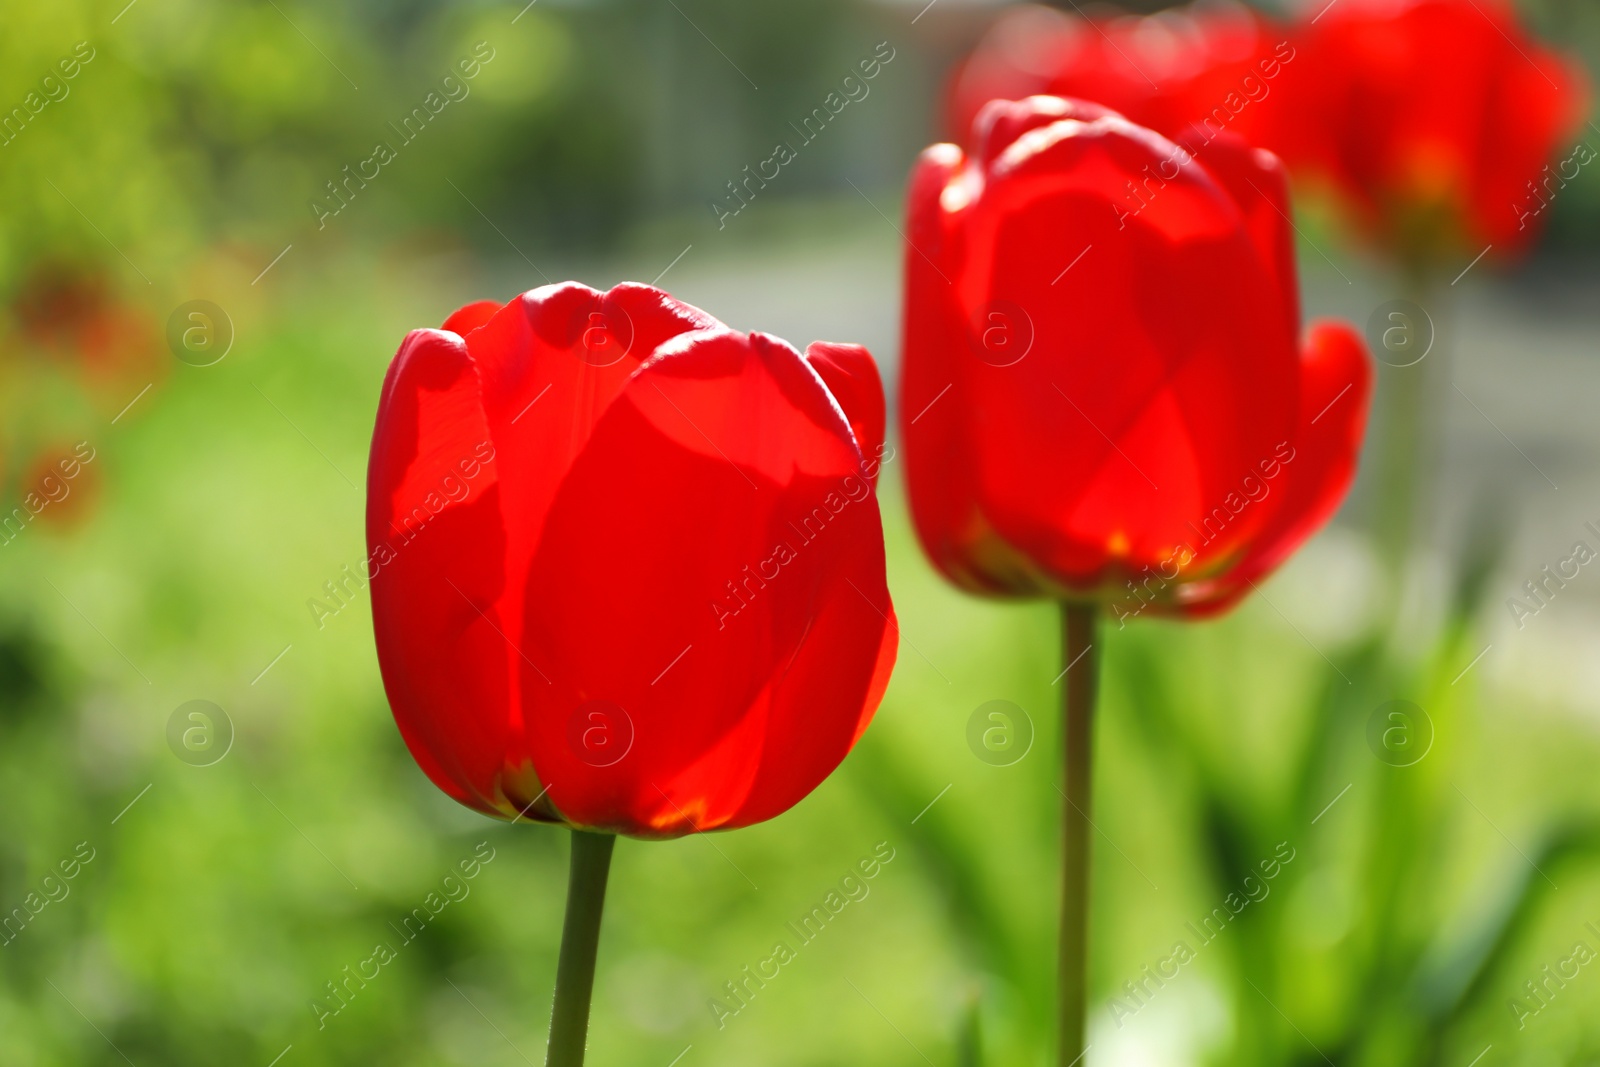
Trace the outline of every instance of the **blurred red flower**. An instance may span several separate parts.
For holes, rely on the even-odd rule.
[[[560,821],[582,829],[658,837],[745,825],[775,816],[801,799],[833,770],[865,728],[887,684],[897,644],[874,481],[883,457],[884,395],[871,356],[858,346],[814,344],[804,356],[776,337],[734,332],[703,312],[650,287],[625,283],[605,294],[567,282],[534,290],[501,307],[487,302],[462,308],[439,329],[410,333],[390,367],[380,402],[369,467],[367,524],[376,642],[385,686],[400,730],[421,768],[450,796],[485,813]]]
[[[988,104],[978,119],[970,158],[952,144],[925,150],[910,182],[903,388],[909,487],[916,526],[926,550],[951,580],[975,592],[1099,601],[1121,618],[1142,612],[1199,614],[1231,605],[1332,515],[1353,476],[1371,388],[1371,364],[1359,337],[1343,324],[1316,324],[1302,344],[1285,178],[1276,158],[1224,133],[1200,157],[1098,105],[1051,97]]]
[[[92,514],[101,493],[99,468],[93,465],[95,450],[86,441],[73,445],[59,444],[41,451],[32,461],[22,476],[19,488],[20,504],[30,514],[59,530],[71,529],[80,525]]]
[[[1365,231],[1392,253],[1417,269],[1448,256],[1475,253],[1491,242],[1502,253],[1524,246],[1538,228],[1533,222],[1555,191],[1549,169],[1584,115],[1587,92],[1581,68],[1530,38],[1505,0],[1340,0],[1302,30],[1303,65],[1292,77],[1293,95],[1280,107],[1268,141],[1297,173],[1328,180],[1351,206]]]
[[[22,340],[29,346],[69,363],[81,372],[91,386],[108,386],[159,370],[160,337],[158,327],[142,309],[118,296],[106,270],[46,260],[33,266],[9,303]]]
[[[1296,59],[1296,51],[1283,33],[1244,5],[1225,0],[1176,8],[1149,16],[1121,15],[1093,20],[1042,6],[1022,5],[1003,14],[968,58],[958,68],[949,88],[949,133],[954,139],[966,138],[983,106],[993,99],[1016,100],[1033,95],[1053,95],[1094,101],[1115,110],[1132,121],[1172,137],[1201,122],[1259,144],[1265,115],[1264,104],[1272,94],[1285,67]]]
[[[984,103],[1039,93],[1095,100],[1191,149],[1225,131],[1278,153],[1297,178],[1331,187],[1368,237],[1415,270],[1493,245],[1503,253],[1526,246],[1555,193],[1575,176],[1556,161],[1587,108],[1586,84],[1580,66],[1541,46],[1524,31],[1507,0],[1339,0],[1307,8],[1299,24],[1275,24],[1230,1],[1193,4],[1154,15],[1090,19],[1029,5],[1004,15],[954,75],[948,109],[957,136],[963,136]],[[1566,164],[1574,169],[1594,158],[1591,152]]]

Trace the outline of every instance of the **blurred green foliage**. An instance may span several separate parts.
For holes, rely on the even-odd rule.
[[[320,628],[304,603],[362,553],[360,467],[379,383],[394,336],[449,302],[402,265],[359,257],[286,282],[271,326],[215,368],[184,368],[144,407],[94,433],[107,486],[93,519],[67,534],[30,528],[7,547],[0,646],[0,773],[9,813],[0,843],[0,892],[10,910],[85,842],[95,858],[0,951],[0,1059],[7,1063],[228,1062],[299,1064],[536,1063],[547,1017],[564,886],[564,835],[554,828],[498,825],[457,807],[427,783],[399,743],[377,679],[364,593]],[[1452,685],[1475,651],[1466,603],[1420,662],[1390,662],[1370,616],[1312,627],[1318,653],[1275,613],[1302,581],[1293,571],[1232,617],[1202,626],[1144,622],[1107,634],[1096,815],[1094,1026],[1111,1062],[1308,1063],[1414,1064],[1467,1062],[1491,1042],[1504,1064],[1587,1063],[1600,988],[1586,970],[1520,1030],[1508,1003],[1596,922],[1592,772],[1600,743],[1566,717],[1486,704],[1471,675]],[[893,589],[904,626],[900,667],[878,720],[840,772],[790,814],[737,834],[619,847],[600,963],[592,1061],[718,1064],[949,1063],[1042,1064],[1049,1046],[1058,814],[1056,618],[1046,606],[984,603],[954,593],[927,568],[911,539],[893,464],[884,487]],[[1365,737],[1372,710],[1398,696],[1425,707],[1437,732],[1432,750],[1411,768],[1380,763]],[[214,767],[187,766],[167,745],[168,717],[196,697],[222,705],[237,730],[232,750]],[[1038,731],[1028,754],[1012,766],[989,766],[967,747],[969,715],[994,698],[1021,705]],[[882,843],[895,855],[857,900],[803,947],[788,928]],[[1284,843],[1293,855],[1257,900],[1205,947],[1189,932]],[[411,943],[397,929],[483,841],[496,856]],[[711,1004],[782,939],[798,955],[719,1028]],[[1197,956],[1130,1016],[1112,1005],[1182,939]],[[319,1030],[319,1003],[382,943],[397,955]],[[1530,861],[1563,888],[1548,896]]]
[[[739,219],[729,250],[894,235],[848,182],[889,213],[909,159],[934,131],[941,69],[977,20],[834,0],[784,6],[703,0],[467,4],[4,0],[0,108],[49,98],[0,148],[1,462],[8,509],[52,447],[86,440],[97,454],[71,496],[0,548],[0,915],[61,892],[0,946],[0,1063],[166,1064],[522,1064],[540,1059],[565,881],[561,832],[493,824],[455,806],[427,784],[398,741],[376,672],[364,593],[320,628],[303,604],[362,557],[362,468],[379,382],[398,337],[470,298],[536,284],[529,264],[666,261],[717,225],[708,203],[882,39],[902,50],[873,99],[786,169],[771,211]],[[1109,1063],[1465,1064],[1491,1043],[1493,1063],[1585,1065],[1600,1054],[1600,980],[1586,968],[1520,1029],[1510,1001],[1592,934],[1595,737],[1568,717],[1483,696],[1472,673],[1476,593],[1467,588],[1423,654],[1396,660],[1376,622],[1313,631],[1321,656],[1259,598],[1218,624],[1141,624],[1108,635],[1096,805],[1094,1038]],[[979,603],[950,591],[921,561],[892,469],[884,486],[892,585],[905,629],[898,673],[878,720],[840,772],[789,815],[735,835],[619,847],[600,963],[592,1062],[680,1064],[1042,1064],[1049,1050],[1058,815],[1056,619],[1046,606]],[[823,933],[719,1029],[709,1004],[881,841],[896,857]],[[483,41],[495,58],[323,229],[310,206]],[[1295,852],[1269,889],[1119,1028],[1115,1001],[1282,844]],[[323,1029],[313,1004],[363,960],[485,840],[496,858]],[[199,296],[225,304],[237,347],[214,368],[172,362],[161,335],[172,307]],[[1389,699],[1412,699],[1433,717],[1436,746],[1416,767],[1388,767],[1367,747],[1367,720]],[[1024,707],[1038,730],[1030,754],[1007,768],[984,764],[966,747],[968,717],[995,698]],[[212,767],[187,766],[167,746],[168,717],[193,698],[222,705],[237,730],[231,752]],[[1591,251],[1600,228],[1600,187],[1589,181],[1557,204],[1552,243]],[[1535,13],[1546,30],[1595,56],[1594,6],[1546,0]],[[59,65],[82,41],[94,55],[68,80]]]
[[[3,152],[8,202],[0,283],[46,252],[106,258],[114,244],[157,280],[177,270],[199,240],[245,240],[275,249],[315,219],[307,203],[380,140],[482,41],[496,57],[396,167],[363,191],[355,222],[339,221],[344,235],[393,237],[409,227],[457,227],[503,252],[466,198],[516,238],[602,246],[652,213],[698,210],[796,117],[807,114],[884,32],[908,40],[902,20],[844,0],[756,7],[727,0],[576,2],[316,6],[253,0],[138,3],[118,13],[110,5],[70,0],[45,8],[8,4],[6,38],[0,45],[0,100],[18,103],[82,40],[94,54],[63,99],[47,105]],[[840,172],[877,185],[899,181],[900,160],[921,144],[930,97],[917,83],[854,135],[808,153],[820,157],[790,193],[843,185]]]

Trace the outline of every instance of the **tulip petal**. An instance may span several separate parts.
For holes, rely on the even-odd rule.
[[[1301,314],[1288,176],[1280,159],[1265,150],[1252,147],[1242,139],[1226,133],[1210,138],[1202,128],[1178,139],[1200,158],[1209,174],[1230,193],[1245,220],[1248,231],[1269,274],[1279,285],[1281,306],[1285,309],[1285,334],[1292,339],[1298,335]]]
[[[504,305],[492,300],[483,300],[466,305],[450,315],[441,326],[442,330],[464,336],[488,322]]]
[[[1084,100],[1048,95],[1034,95],[1021,100],[996,99],[989,102],[979,113],[973,127],[974,159],[979,166],[989,166],[1008,148],[1026,133],[1068,119],[1088,123],[1107,116],[1122,117],[1112,109]]]
[[[892,628],[876,499],[859,479],[860,454],[851,431],[816,372],[790,347],[766,336],[712,330],[679,336],[638,371],[599,421],[552,503],[526,585],[526,649],[533,661],[551,665],[549,687],[524,679],[526,747],[558,810],[575,825],[659,837],[758,821],[795,804],[841,761],[875,707],[892,652],[884,637]],[[574,739],[590,708],[603,707],[632,740],[616,763],[606,763]]]
[[[435,783],[455,799],[489,813],[503,810],[496,783],[509,728],[503,710],[512,684],[504,641],[478,609],[502,588],[498,468],[483,411],[477,373],[458,335],[424,329],[408,335],[386,377],[369,463],[367,512],[368,568],[376,641],[385,687],[401,733],[419,764]]]
[[[1521,54],[1505,64],[1483,126],[1491,132],[1478,143],[1480,158],[1476,161],[1473,223],[1475,238],[1504,249],[1526,245],[1531,235],[1520,211],[1543,215],[1543,198],[1529,195],[1528,181],[1542,182],[1545,165],[1564,182],[1570,178],[1563,164],[1579,165],[1594,158],[1594,150],[1585,143],[1588,155],[1574,154],[1567,160],[1551,163],[1552,148],[1560,145],[1562,153],[1579,151],[1564,149],[1563,139],[1581,126],[1590,96],[1582,66],[1528,42],[1526,62]],[[1522,206],[1509,212],[1499,206],[1505,203]]]
[[[903,324],[905,358],[902,369],[900,409],[908,455],[906,477],[913,518],[922,543],[933,563],[955,583],[975,591],[997,594],[1034,586],[1026,560],[1002,542],[979,509],[973,451],[966,446],[971,392],[966,377],[977,368],[968,344],[968,330],[952,281],[964,252],[963,237],[944,201],[966,202],[966,158],[958,147],[944,143],[924,150],[913,171],[907,205],[906,291]]]
[[[818,341],[808,346],[805,357],[827,387],[848,421],[862,458],[864,473],[870,469],[869,480],[875,485],[883,445],[886,423],[886,408],[884,392],[877,366],[868,350],[862,346]]]
[[[525,673],[522,653],[523,594],[528,564],[538,549],[548,509],[572,463],[586,445],[590,434],[632,375],[663,341],[689,330],[719,325],[713,318],[650,287],[623,283],[605,294],[572,282],[538,288],[513,301],[465,340],[482,379],[484,414],[499,457],[505,574],[491,614],[505,635],[510,668],[519,679]],[[512,729],[520,729],[522,702],[513,683]]]
[[[1188,614],[1209,615],[1226,609],[1251,590],[1253,583],[1271,573],[1335,514],[1354,478],[1373,388],[1373,363],[1360,336],[1344,323],[1328,322],[1311,325],[1301,358],[1303,379],[1298,426],[1289,459],[1282,467],[1282,483],[1270,490],[1276,497],[1270,520],[1247,555],[1233,569],[1212,580],[1196,582],[1180,589],[1180,602]]]
[[[1016,318],[1041,356],[971,369],[967,407],[974,412],[1006,412],[969,437],[981,476],[983,513],[1005,540],[1042,565],[1068,590],[1087,591],[1165,559],[1237,491],[1240,477],[1292,431],[1297,381],[1280,282],[1261,260],[1231,194],[1177,145],[1115,116],[1086,123],[1067,120],[1027,132],[1000,155],[961,223],[969,243],[956,286],[972,323]],[[1221,557],[1247,541],[1265,517],[1258,511],[1243,513],[1205,552]],[[1122,189],[1129,179],[1151,172],[1159,178],[1140,201]]]

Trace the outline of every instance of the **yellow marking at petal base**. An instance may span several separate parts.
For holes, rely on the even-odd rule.
[[[1116,530],[1107,540],[1107,550],[1112,556],[1120,558],[1126,557],[1130,548],[1130,541],[1124,531]]]
[[[659,809],[647,819],[648,825],[653,829],[669,833],[676,832],[698,833],[708,828],[704,824],[707,814],[707,805],[704,798],[696,798],[690,801],[688,809],[680,806],[658,787],[657,791],[671,808]]]
[[[540,817],[564,821],[564,817],[548,796],[549,789],[540,779],[531,761],[525,759],[516,763],[506,762],[496,783],[496,805],[513,823],[525,819],[536,820]]]

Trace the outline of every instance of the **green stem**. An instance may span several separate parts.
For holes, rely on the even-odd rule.
[[[1393,586],[1397,591],[1418,532],[1429,533],[1428,468],[1435,457],[1440,384],[1448,379],[1448,371],[1440,365],[1446,360],[1446,338],[1441,336],[1446,311],[1424,272],[1408,272],[1405,287],[1409,300],[1426,310],[1433,324],[1432,352],[1419,362],[1408,366],[1379,366],[1375,441],[1378,465],[1374,502],[1378,546]]]
[[[982,1028],[981,1023],[982,1009],[981,988],[975,982],[967,993],[957,1038],[956,1061],[958,1067],[982,1067]]]
[[[1094,650],[1097,610],[1093,605],[1069,604],[1062,604],[1063,663],[1066,667],[1063,698],[1065,783],[1063,813],[1063,868],[1059,946],[1059,1006],[1060,1028],[1059,1064],[1070,1067],[1083,1057],[1086,1034],[1087,958],[1092,782],[1092,728],[1097,686],[1098,654]]]
[[[1376,500],[1379,547],[1391,578],[1402,573],[1414,539],[1421,506],[1417,496],[1422,483],[1420,467],[1423,461],[1423,416],[1426,400],[1428,371],[1424,365],[1397,368],[1385,366],[1380,374],[1379,435],[1382,447]]]
[[[588,1023],[604,900],[615,835],[573,830],[568,892],[552,1012],[546,1067],[581,1067],[584,1060]]]

